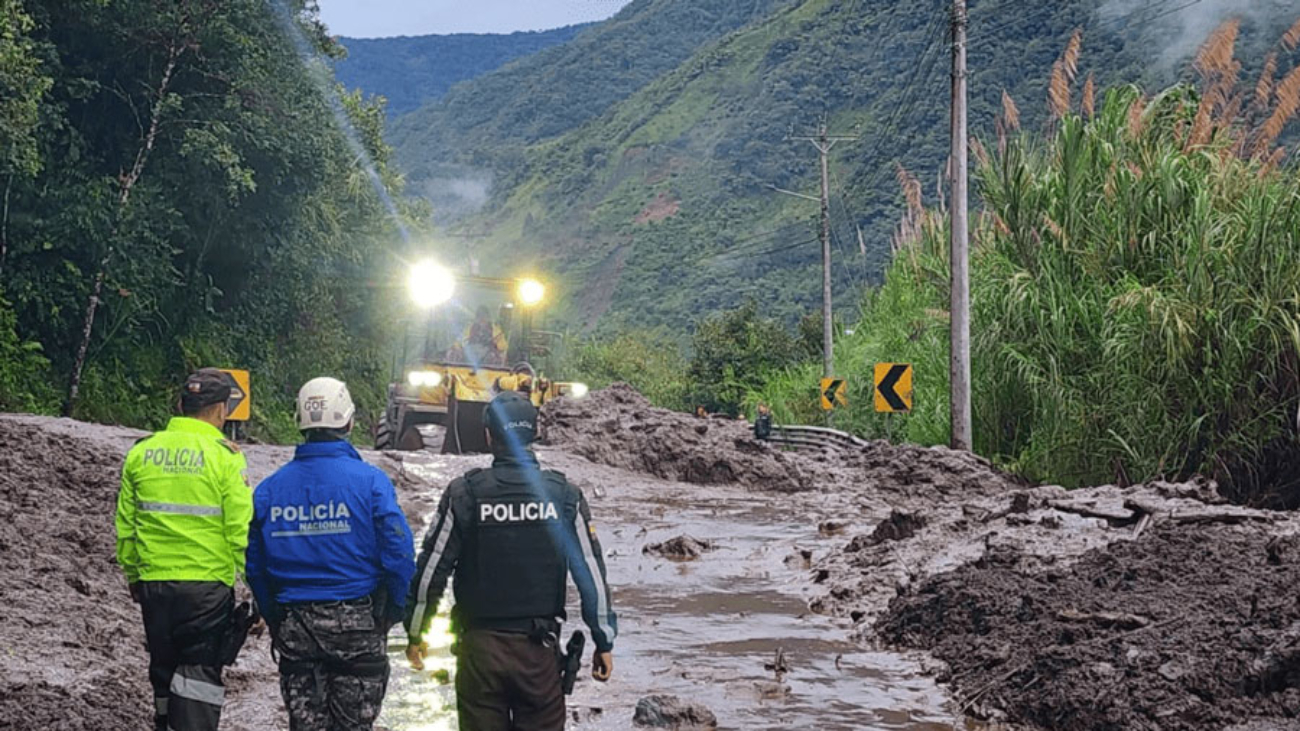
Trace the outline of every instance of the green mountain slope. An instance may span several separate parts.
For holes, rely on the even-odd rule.
[[[443,99],[397,119],[389,136],[413,189],[433,199],[440,213],[447,214],[446,185],[479,188],[494,179],[497,186],[514,184],[526,144],[565,133],[596,117],[664,73],[672,70],[706,43],[761,17],[790,0],[635,0],[610,19],[586,29],[568,43],[544,51],[453,88]],[[445,182],[441,187],[428,185],[430,181]]]
[[[917,2],[802,0],[701,50],[680,66],[577,130],[527,147],[513,176],[498,187],[489,208],[463,225],[481,261],[540,260],[534,265],[563,279],[569,324],[607,329],[665,324],[682,330],[697,316],[756,296],[768,312],[790,319],[812,310],[821,292],[814,203],[776,193],[769,186],[815,193],[816,152],[809,143],[786,140],[790,128],[806,129],[826,113],[833,131],[859,130],[860,139],[833,152],[836,286],[844,305],[856,302],[861,287],[879,276],[900,211],[897,164],[917,174],[927,199],[934,201],[948,149],[948,53],[946,4],[933,0]],[[971,132],[989,142],[1005,89],[1019,104],[1022,125],[1038,126],[1047,114],[1047,80],[1075,28],[1083,29],[1083,52],[1072,98],[1077,109],[1085,77],[1095,74],[1097,84],[1146,80],[1164,85],[1171,74],[1148,62],[1180,30],[1157,21],[1179,6],[1156,0],[1121,13],[1102,0],[1068,0],[1022,7],[1008,0],[987,0],[971,8]],[[1271,16],[1250,15],[1242,25],[1244,57],[1262,62],[1261,44],[1275,42],[1285,3],[1277,3]],[[447,252],[452,261],[464,256],[456,245]]]
[[[338,40],[348,49],[347,57],[335,63],[335,77],[348,88],[356,88],[385,97],[389,116],[394,117],[414,110],[424,104],[442,98],[453,85],[494,70],[514,60],[569,41],[592,24],[580,24],[546,31],[503,34],[459,34],[412,36],[372,39],[342,37]]]

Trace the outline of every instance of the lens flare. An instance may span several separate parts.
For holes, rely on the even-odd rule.
[[[413,301],[422,308],[431,308],[446,302],[451,298],[455,290],[455,277],[448,269],[431,260],[426,260],[418,263],[411,269],[408,281],[409,290]]]
[[[531,307],[541,303],[545,296],[545,287],[540,281],[533,279],[524,279],[519,282],[517,295],[521,304]]]

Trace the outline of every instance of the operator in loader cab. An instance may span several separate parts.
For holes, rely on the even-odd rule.
[[[298,395],[298,423],[307,441],[297,447],[293,461],[262,482],[256,490],[248,553],[248,582],[272,631],[273,645],[279,655],[282,694],[293,731],[369,731],[381,710],[389,672],[386,650],[387,631],[403,618],[407,587],[415,570],[413,537],[387,474],[364,462],[348,441],[355,409],[345,383],[332,378],[315,378],[303,386]]]
[[[487,306],[480,305],[476,310],[475,319],[466,330],[463,336],[465,351],[474,365],[493,366],[501,366],[506,364],[508,341],[504,331],[499,324],[494,321]]]
[[[141,606],[149,655],[149,677],[154,697],[154,727],[160,731],[217,731],[224,698],[221,666],[232,663],[239,647],[227,645],[236,631],[233,583],[244,567],[253,496],[244,478],[245,458],[222,434],[234,380],[217,369],[202,369],[187,377],[179,401],[180,416],[170,419],[166,429],[138,441],[125,457],[116,511],[117,559],[125,574],[133,600]]]
[[[571,573],[581,596],[582,616],[594,639],[593,678],[608,681],[613,669],[612,651],[617,629],[602,552],[584,495],[560,473],[542,470],[531,448],[537,433],[537,412],[529,400],[512,390],[498,395],[487,407],[487,432],[494,459],[491,469],[476,469],[453,481],[443,495],[433,525],[425,537],[407,604],[408,659],[416,670],[422,669],[428,646],[423,641],[450,577],[454,574],[453,630],[457,635],[457,704],[461,731],[562,731],[566,723],[559,636],[565,613],[566,577]],[[569,686],[579,658],[572,642],[566,681]]]

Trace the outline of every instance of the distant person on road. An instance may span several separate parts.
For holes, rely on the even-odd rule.
[[[221,667],[235,658],[223,658],[225,645],[234,629],[234,580],[243,570],[253,498],[244,476],[247,462],[236,446],[222,437],[234,380],[217,369],[203,369],[187,377],[179,401],[180,416],[170,419],[166,429],[141,440],[126,454],[116,511],[117,559],[125,574],[133,600],[141,606],[149,656],[149,677],[154,693],[154,727],[160,731],[217,731],[224,698]]]
[[[754,426],[754,432],[756,439],[765,440],[771,436],[772,426],[772,416],[770,408],[765,404],[760,403],[757,408],[757,414]]]
[[[369,731],[379,715],[390,672],[385,648],[388,630],[403,618],[407,587],[415,570],[413,537],[388,476],[363,460],[349,442],[355,408],[345,383],[332,378],[315,378],[303,386],[298,395],[298,423],[307,442],[296,447],[294,459],[260,484],[254,495],[255,510],[249,535],[248,582],[272,632],[273,646],[278,651],[282,693],[293,731]]]
[[[475,319],[466,330],[463,336],[466,353],[474,365],[499,366],[505,365],[508,347],[508,341],[502,328],[492,319],[489,309],[481,304],[476,311]]]
[[[595,643],[592,676],[598,681],[608,681],[613,669],[612,649],[618,627],[606,579],[603,555],[583,494],[560,473],[542,470],[531,448],[537,433],[537,411],[527,399],[515,392],[503,392],[489,404],[486,417],[488,438],[494,457],[491,469],[476,469],[453,481],[444,493],[432,527],[424,538],[415,581],[411,585],[407,657],[415,669],[421,669],[428,650],[424,640],[449,578],[454,574],[455,605],[451,623],[458,636],[456,690],[461,731],[563,731],[566,719],[558,645],[566,598],[566,576],[571,573],[581,596],[582,615]]]

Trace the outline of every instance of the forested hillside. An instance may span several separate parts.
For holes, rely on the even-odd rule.
[[[580,24],[546,31],[503,34],[457,34],[414,36],[374,39],[339,37],[339,42],[346,48],[347,54],[335,62],[335,76],[345,87],[363,89],[366,93],[384,96],[390,118],[411,111],[424,104],[442,98],[455,84],[497,69],[514,60],[568,41],[591,24]]]
[[[634,0],[612,18],[589,27],[567,44],[551,48],[454,88],[442,99],[395,120],[390,137],[413,191],[432,199],[441,220],[480,205],[488,186],[514,186],[528,144],[566,133],[594,118],[690,57],[700,46],[763,16],[790,0]]]
[[[866,282],[878,281],[902,207],[897,178],[899,164],[918,178],[927,194],[937,190],[948,147],[948,15],[942,2],[803,0],[783,3],[768,17],[705,46],[682,64],[578,128],[555,136],[572,118],[483,135],[483,144],[517,151],[498,180],[490,206],[460,228],[487,261],[500,251],[540,256],[539,268],[564,278],[570,323],[616,331],[632,326],[665,324],[682,333],[697,316],[756,297],[765,311],[789,322],[813,308],[819,289],[814,203],[778,194],[770,186],[816,193],[816,152],[807,142],[787,141],[790,130],[807,131],[826,113],[834,133],[859,132],[860,140],[837,146],[832,156],[837,290],[844,305],[854,305]],[[1028,128],[1038,128],[1046,116],[1048,79],[1072,33],[1080,28],[1086,53],[1077,72],[1096,87],[1117,82],[1168,83],[1183,66],[1155,62],[1164,48],[1186,31],[1161,22],[1179,7],[1163,0],[1123,7],[1103,0],[1074,0],[1026,5],[989,0],[973,3],[970,53],[972,134],[989,140],[1006,95]],[[450,154],[437,139],[480,114],[528,108],[531,86],[556,77],[547,53],[561,54],[597,29],[510,70],[524,79],[509,89],[492,86],[493,74],[461,86],[458,92],[481,103],[478,112],[447,104],[404,117],[395,136],[402,162],[420,176],[431,155]],[[1246,74],[1258,70],[1288,11],[1287,3],[1261,3],[1243,20],[1241,52]],[[554,86],[557,97],[586,94],[582,87]],[[488,166],[500,159],[485,151],[470,158]],[[510,146],[519,137],[536,140],[523,150]]]
[[[252,368],[256,425],[264,433],[292,434],[290,398],[305,379],[328,372],[351,381],[365,413],[379,407],[393,324],[385,283],[398,268],[401,238],[374,185],[397,191],[382,138],[383,111],[354,95],[333,98],[326,65],[310,73],[302,57],[338,52],[304,0],[274,5],[257,0],[149,2],[145,0],[0,0],[0,409],[56,411],[64,404],[82,352],[80,398],[69,406],[80,417],[144,426],[163,422],[186,369],[206,365]],[[350,142],[340,120],[357,129]],[[364,168],[367,156],[374,160],[374,176]]]
[[[972,145],[971,334],[975,449],[1034,481],[1070,485],[1212,476],[1226,495],[1240,502],[1293,508],[1300,503],[1300,170],[1294,149],[1300,112],[1300,11],[1296,7],[1290,23],[1256,30],[1265,40],[1246,43],[1244,18],[1225,20],[1176,73],[1186,80],[1165,88],[1096,85],[1082,32],[1065,40],[1048,72],[1049,94],[1035,105],[1046,118],[1039,129],[1023,127],[1030,105],[1008,101],[997,114],[994,134]],[[928,444],[949,443],[949,216],[942,193],[903,170],[892,184],[907,207],[896,228],[884,282],[859,299],[861,321],[837,334],[834,372],[848,378],[849,405],[832,413],[833,425],[865,437]],[[811,425],[827,418],[817,403],[822,364],[817,332],[806,319],[795,335],[752,301],[738,308],[708,314],[697,323],[686,357],[665,335],[635,330],[586,342],[573,364],[593,386],[626,380],[663,405],[753,414],[759,404],[771,405],[778,423]],[[914,410],[906,415],[875,412],[871,372],[880,362],[910,362],[915,373]],[[1265,61],[1251,63],[1241,51],[1246,48]]]

